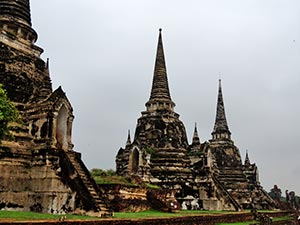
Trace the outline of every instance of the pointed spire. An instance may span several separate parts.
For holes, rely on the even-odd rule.
[[[131,139],[130,134],[130,130],[128,130],[128,136],[126,144],[126,147],[130,145],[131,145]]]
[[[244,162],[245,165],[250,165],[251,164],[250,161],[248,154],[248,150],[246,150],[245,164]]]
[[[162,32],[161,34],[162,29],[159,29],[159,35],[157,49],[155,65],[154,72],[153,81],[150,99],[163,98],[170,100],[171,100],[168,84],[167,73],[166,69],[164,52],[163,48],[162,37]]]
[[[167,73],[166,68],[164,52],[163,48],[162,35],[162,29],[159,29],[159,33],[157,49],[153,78],[152,85],[151,93],[149,101],[146,103],[147,109],[148,110],[153,110],[165,108],[172,110],[173,110],[175,104],[171,99],[168,83]]]
[[[225,139],[230,140],[231,138],[231,132],[230,132],[228,127],[225,113],[225,109],[224,104],[222,92],[221,79],[219,79],[219,87],[217,105],[216,116],[214,128],[212,133],[213,139],[214,140]]]
[[[197,123],[195,123],[194,133],[193,136],[192,145],[200,144],[200,140],[198,134],[197,127]]]
[[[48,57],[46,61],[45,68],[47,70],[49,70],[49,63],[50,61]]]

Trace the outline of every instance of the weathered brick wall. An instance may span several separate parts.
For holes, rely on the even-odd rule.
[[[151,208],[150,205],[147,200],[147,188],[137,187],[133,187],[125,185],[117,184],[102,184],[98,187],[106,194],[104,195],[108,196],[109,203],[114,212],[136,212],[143,211],[147,210]]]
[[[7,153],[5,154],[0,150],[0,210],[33,211],[47,213],[62,213],[70,210],[74,210],[75,202],[75,194],[67,185],[62,182],[62,178],[57,174],[57,170],[60,168],[58,163],[59,159],[57,156],[48,154],[41,154],[33,156],[30,153],[26,154]]]

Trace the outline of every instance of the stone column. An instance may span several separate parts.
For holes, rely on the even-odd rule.
[[[56,144],[57,142],[56,138],[57,128],[57,120],[58,112],[53,112],[52,127],[51,145],[51,148],[56,148]]]
[[[74,146],[72,142],[72,126],[74,118],[73,114],[72,116],[71,114],[68,118],[67,123],[67,137],[68,149],[66,150],[72,150]]]

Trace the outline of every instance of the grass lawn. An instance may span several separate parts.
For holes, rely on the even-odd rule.
[[[5,211],[0,211],[0,220],[28,221],[29,220],[59,220],[59,219],[62,215],[45,214],[39,213],[29,212],[25,212]],[[69,215],[65,215],[67,219],[76,220],[89,220],[100,219],[98,218],[86,216],[70,215]]]
[[[285,216],[283,217],[279,217],[271,219],[274,221],[278,221],[287,220],[294,219],[290,216]]]
[[[230,214],[238,212],[218,211],[182,211],[174,213],[167,213],[154,210],[147,210],[147,211],[133,213],[133,212],[114,212],[114,218],[119,219],[132,219],[147,218],[170,217],[193,216],[199,215],[224,214]],[[61,217],[61,215],[46,214],[30,212],[25,212],[3,211],[0,210],[0,220],[19,221],[42,220],[59,220]],[[66,215],[66,220],[98,220],[102,218],[85,216],[71,215]],[[251,222],[218,224],[221,225],[247,225],[253,223],[254,221]],[[285,217],[275,218],[274,217],[273,221],[282,220],[286,220],[290,218],[286,216]]]
[[[162,212],[154,210],[148,210],[146,211],[133,213],[131,212],[115,212],[114,214],[114,218],[120,218],[124,219],[133,218],[141,218],[160,217],[174,217],[187,216],[200,215],[219,214],[224,214],[235,213],[237,212],[219,211],[205,211],[201,210],[187,211],[182,211],[174,213],[170,213]]]
[[[219,214],[232,213],[236,212],[216,211],[181,211],[177,213],[167,213],[154,210],[146,210],[148,211],[138,212],[134,213],[134,212],[114,212],[114,218],[119,219],[132,219],[143,218],[172,217],[189,216],[198,215]],[[63,215],[44,214],[40,213],[28,212],[4,211],[0,211],[0,220],[26,221],[31,220],[58,220]],[[85,216],[81,216],[68,214],[66,216],[67,220],[89,220],[102,219],[100,218]]]

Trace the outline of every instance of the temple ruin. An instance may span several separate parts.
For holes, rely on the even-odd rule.
[[[75,151],[72,141],[73,108],[62,88],[52,89],[49,68],[49,60],[45,61],[40,57],[44,50],[35,45],[38,35],[32,27],[29,0],[0,0],[0,80],[9,97],[20,111],[21,118],[19,122],[10,124],[10,129],[15,139],[7,137],[2,141],[0,148],[0,209],[55,213],[92,212],[97,215],[111,215],[106,194],[100,190],[81,159],[81,154]],[[201,142],[195,125],[192,143],[188,142],[185,127],[178,113],[174,110],[175,104],[170,95],[161,31],[160,29],[151,93],[145,109],[138,120],[133,141],[129,134],[125,148],[121,148],[116,156],[117,172],[120,176],[137,177],[148,183],[157,185],[166,190],[185,208],[190,200],[197,201],[198,208],[209,210],[242,210],[254,207],[258,209],[273,209],[276,205],[260,185],[257,166],[250,162],[248,152],[244,164],[238,149],[231,138],[231,134],[226,120],[221,81],[219,83],[216,118],[211,140]]]
[[[49,71],[49,63],[41,59],[42,49],[35,45],[38,35],[32,27],[29,0],[0,0],[0,80],[9,97],[20,111],[21,121],[10,125],[10,129],[14,137],[13,140],[6,138],[0,147],[0,209],[31,211],[50,213],[64,213],[78,211],[88,211],[95,212],[101,215],[109,212],[105,198],[98,188],[81,159],[81,155],[73,150],[72,137],[73,110],[70,102],[61,87],[53,91]]]
[[[185,127],[179,118],[179,114],[174,111],[175,104],[171,98],[169,89],[161,31],[161,28],[159,32],[157,51],[150,99],[145,103],[146,109],[138,120],[133,141],[129,134],[125,148],[120,148],[116,157],[116,165],[117,173],[122,176],[138,176],[146,182],[157,185],[164,189],[172,190],[178,202],[184,205],[193,199],[197,201],[199,208],[207,210],[240,210],[253,208],[262,209],[272,209],[277,206],[260,185],[257,166],[250,163],[248,152],[243,165],[239,151],[231,138],[231,134],[227,123],[220,79],[219,84],[216,117],[211,140],[200,143],[196,125],[194,132],[192,143],[188,143]]]

